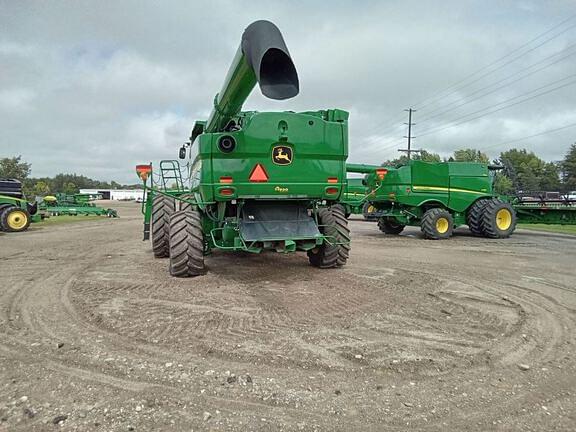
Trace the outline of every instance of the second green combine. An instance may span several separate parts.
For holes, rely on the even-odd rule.
[[[197,121],[192,130],[190,141],[180,152],[182,158],[189,157],[188,180],[182,181],[178,161],[162,161],[157,181],[150,165],[139,165],[136,170],[146,186],[147,196],[144,204],[144,238],[151,237],[155,257],[169,257],[171,274],[178,277],[197,276],[205,271],[204,256],[214,250],[260,252],[267,250],[282,252],[306,251],[311,265],[322,268],[332,268],[344,265],[349,257],[350,239],[344,207],[339,204],[346,181],[346,161],[348,154],[348,112],[336,109],[302,112],[242,112],[241,107],[257,83],[263,95],[271,99],[281,100],[295,97],[299,91],[298,75],[278,27],[267,21],[257,21],[247,27],[221,90],[214,99],[213,109],[207,121]]]
[[[510,203],[493,193],[491,167],[482,163],[449,162],[431,163],[419,161],[410,161],[407,165],[395,168],[379,166],[348,164],[348,172],[365,174],[366,201],[376,208],[379,214],[378,225],[381,231],[387,234],[400,234],[407,225],[420,227],[425,237],[429,239],[443,239],[451,237],[455,228],[461,225],[467,225],[473,234],[490,238],[504,238],[512,235],[516,225],[516,211]]]

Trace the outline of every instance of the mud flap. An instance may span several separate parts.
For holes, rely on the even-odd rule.
[[[274,241],[300,239],[314,239],[322,237],[314,220],[308,213],[306,206],[300,204],[290,203],[253,202],[243,205],[239,227],[241,237],[246,241]]]

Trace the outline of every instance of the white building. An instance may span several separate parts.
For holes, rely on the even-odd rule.
[[[144,190],[138,189],[80,189],[79,192],[83,194],[101,194],[104,200],[135,200],[139,198],[142,199],[144,198]]]

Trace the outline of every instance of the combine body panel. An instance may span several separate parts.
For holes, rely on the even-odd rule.
[[[256,252],[271,250],[283,252],[307,251],[311,265],[323,268],[345,265],[349,249],[349,234],[343,207],[339,203],[344,195],[346,184],[346,161],[348,154],[348,112],[336,109],[301,112],[241,112],[242,105],[257,83],[264,97],[280,100],[296,96],[300,90],[297,73],[281,34],[273,23],[258,20],[246,29],[221,90],[214,99],[214,108],[206,121],[198,121],[194,124],[189,143],[180,150],[180,158],[189,158],[189,171],[184,177],[176,167],[176,161],[161,161],[160,166],[160,179],[155,179],[151,164],[137,166],[137,172],[145,185],[146,197],[142,207],[144,215],[144,239],[151,237],[155,257],[170,257],[170,271],[173,276],[196,276],[204,271],[203,257],[213,249]]]

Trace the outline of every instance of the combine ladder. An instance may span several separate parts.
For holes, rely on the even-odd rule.
[[[179,162],[176,160],[162,160],[160,163],[161,178],[162,186],[161,184],[163,190],[174,189],[178,191],[184,191],[184,184],[182,178],[181,170]]]

